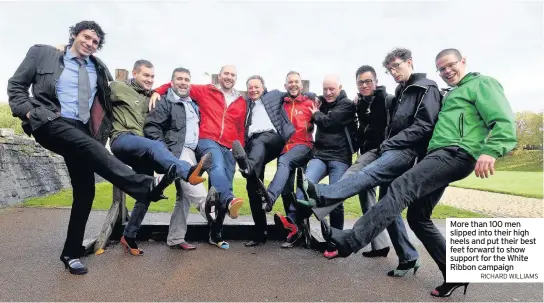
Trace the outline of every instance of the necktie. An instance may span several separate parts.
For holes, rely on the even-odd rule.
[[[79,118],[85,123],[87,122],[90,116],[89,104],[89,100],[91,96],[91,91],[89,77],[86,68],[84,59],[75,58],[79,65],[78,76],[78,92],[79,114]]]

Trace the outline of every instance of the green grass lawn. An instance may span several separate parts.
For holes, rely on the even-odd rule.
[[[11,110],[7,104],[0,104],[0,128],[10,128],[14,129],[17,134],[23,134],[23,131],[21,125],[21,120],[17,118],[12,116]]]
[[[72,191],[71,190],[65,190],[53,195],[29,199],[25,201],[24,206],[29,207],[69,207],[72,202]],[[107,182],[97,184],[96,193],[93,209],[98,210],[106,210],[110,208],[112,201],[112,185]],[[462,218],[472,218],[485,217],[481,214],[467,211],[444,205],[438,205],[433,212],[433,218],[449,218],[453,217]],[[172,185],[166,189],[165,193],[170,199],[152,203],[149,209],[152,212],[172,212],[175,201],[175,187]],[[234,185],[234,194],[239,197],[243,198],[245,202],[240,213],[242,215],[251,215],[247,194],[245,187],[245,179],[236,178]],[[361,216],[361,210],[358,199],[355,197],[347,200],[344,205],[346,218],[355,218]],[[279,212],[284,213],[283,204],[280,198],[275,205],[272,213]],[[130,211],[134,204],[134,199],[127,196],[127,207]],[[196,209],[191,208],[191,212],[196,213]],[[403,211],[404,218],[407,211]]]
[[[543,198],[543,172],[528,172],[506,171],[496,171],[494,175],[487,179],[478,178],[473,174],[462,180],[452,183],[452,186],[466,188],[495,192],[534,198]]]

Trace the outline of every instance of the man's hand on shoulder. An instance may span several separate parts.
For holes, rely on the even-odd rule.
[[[154,92],[150,98],[149,105],[149,112],[150,112],[155,108],[156,104],[156,102],[160,100],[160,94],[159,94],[156,92]]]
[[[474,170],[477,177],[484,178],[488,178],[489,176],[494,174],[495,169],[494,165],[496,160],[494,157],[487,155],[482,154],[478,159]]]

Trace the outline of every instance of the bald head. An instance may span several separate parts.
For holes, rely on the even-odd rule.
[[[326,101],[329,102],[333,102],[336,100],[342,89],[342,85],[341,85],[339,76],[335,74],[329,74],[324,78],[323,83],[323,95]]]
[[[228,92],[232,91],[237,79],[237,76],[236,67],[232,65],[226,65],[221,68],[218,78],[221,87],[224,91]]]

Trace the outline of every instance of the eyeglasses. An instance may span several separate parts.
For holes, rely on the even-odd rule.
[[[357,86],[362,87],[364,85],[370,86],[373,82],[373,80],[371,79],[367,79],[365,80],[357,81]]]
[[[456,61],[451,63],[450,63],[445,66],[438,69],[437,70],[438,73],[443,73],[448,69],[452,70],[451,69],[460,61]]]
[[[386,72],[384,73],[389,74],[394,70],[396,71],[403,62],[407,62],[403,60],[402,61],[391,64],[391,66],[387,68],[386,67]]]

